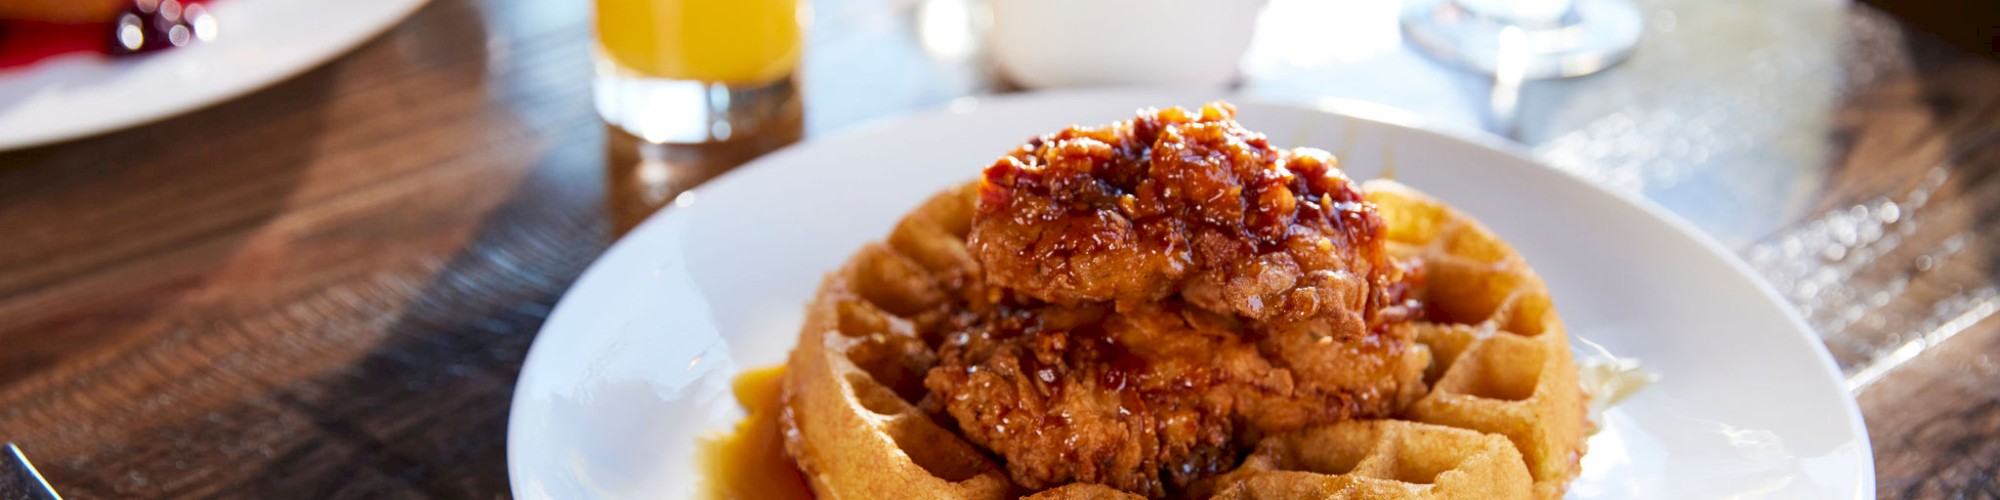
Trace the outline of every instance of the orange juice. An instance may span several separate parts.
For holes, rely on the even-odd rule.
[[[784,78],[793,71],[800,57],[801,31],[798,0],[596,0],[598,39],[603,52],[621,67],[650,77],[732,84],[762,84]]]

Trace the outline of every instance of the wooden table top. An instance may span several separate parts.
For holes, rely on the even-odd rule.
[[[16,441],[67,498],[188,497],[496,498],[509,495],[504,453],[508,403],[527,348],[561,292],[621,232],[683,188],[776,145],[872,119],[931,107],[995,87],[982,67],[913,62],[910,2],[890,0],[821,1],[806,73],[807,115],[797,126],[743,143],[665,151],[680,168],[665,182],[635,172],[638,144],[601,127],[590,104],[589,3],[512,0],[434,0],[405,23],[326,66],[241,99],[137,129],[0,155],[0,440]],[[1839,92],[1829,118],[1807,132],[1831,144],[1809,172],[1812,187],[1783,195],[1798,207],[1736,249],[1804,307],[1850,375],[1871,433],[1881,497],[2000,496],[2000,321],[1990,318],[2000,306],[2000,127],[2000,62],[1909,29],[1866,6],[1842,14],[1855,30],[1898,34],[1897,43],[1843,46],[1841,55],[1895,63]],[[857,69],[844,75],[812,72],[816,66]],[[1561,143],[1554,135],[1528,139],[1532,147]],[[1673,193],[1645,193],[1678,210]]]

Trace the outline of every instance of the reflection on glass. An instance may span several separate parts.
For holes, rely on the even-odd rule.
[[[614,235],[622,235],[687,190],[772,150],[798,141],[802,137],[803,121],[797,105],[779,109],[779,114],[765,118],[757,134],[735,136],[727,140],[718,140],[696,144],[665,144],[638,137],[616,125],[606,124],[606,151],[607,209],[614,224]]]
[[[1516,72],[1516,77],[1535,78],[1572,77],[1598,72],[1628,57],[1642,32],[1641,16],[1629,0],[1411,0],[1403,6],[1402,27],[1411,44],[1440,59],[1490,74],[1506,70]],[[1519,66],[1503,67],[1511,61]]]

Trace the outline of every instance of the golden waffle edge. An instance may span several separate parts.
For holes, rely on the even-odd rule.
[[[1385,219],[1391,255],[1420,265],[1426,280],[1416,294],[1428,307],[1428,320],[1409,323],[1434,361],[1424,377],[1431,390],[1396,419],[1347,421],[1265,438],[1237,469],[1204,482],[1197,492],[1219,498],[1560,498],[1577,473],[1589,427],[1567,338],[1541,281],[1514,250],[1469,216],[1415,190],[1392,181],[1375,180],[1362,187]],[[885,242],[867,245],[824,281],[811,303],[786,376],[782,420],[787,446],[818,495],[827,498],[1007,498],[1028,494],[1035,498],[1137,498],[1097,485],[1074,485],[1038,492],[1020,491],[992,459],[914,405],[923,395],[920,325],[939,320],[937,310],[953,292],[977,267],[963,243],[970,224],[976,182],[933,196],[899,222]]]

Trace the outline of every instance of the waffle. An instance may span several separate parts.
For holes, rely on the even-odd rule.
[[[1421,269],[1416,295],[1426,308],[1425,318],[1406,324],[1432,355],[1424,378],[1430,389],[1396,420],[1350,421],[1266,439],[1238,470],[1213,479],[1208,491],[1218,498],[1560,498],[1577,473],[1589,424],[1565,332],[1549,301],[1545,287],[1520,256],[1474,220],[1439,201],[1393,181],[1375,180],[1363,185],[1368,201],[1376,204],[1386,223],[1391,256]]]
[[[1506,436],[1526,462],[1536,498],[1560,498],[1576,474],[1592,424],[1584,418],[1585,405],[1566,332],[1551,303],[1545,285],[1514,250],[1473,219],[1435,199],[1393,181],[1375,180],[1363,185],[1369,201],[1377,205],[1387,222],[1390,254],[1407,261],[1421,262],[1425,282],[1416,293],[1428,308],[1426,321],[1413,322],[1419,341],[1431,350],[1434,361],[1425,376],[1432,389],[1405,412],[1409,420]]]
[[[1442,203],[1394,182],[1372,181],[1363,188],[1386,220],[1390,254],[1418,269],[1422,279],[1413,292],[1426,306],[1425,318],[1396,326],[1411,329],[1433,359],[1423,378],[1430,389],[1395,420],[1355,420],[1264,437],[1235,470],[1196,483],[1185,495],[1217,498],[1559,498],[1577,473],[1588,423],[1566,337],[1541,282],[1514,251],[1473,220]],[[818,495],[827,498],[1117,498],[1140,498],[1105,486],[1078,484],[1032,493],[1013,484],[1000,464],[955,432],[952,420],[925,411],[924,374],[936,361],[931,333],[970,297],[984,295],[977,264],[964,245],[977,192],[973,184],[939,193],[903,219],[884,242],[867,245],[824,281],[810,305],[786,378],[782,420],[787,446]]]
[[[935,196],[899,223],[887,242],[867,245],[837,271],[826,277],[808,308],[798,345],[789,359],[780,418],[787,449],[818,496],[831,499],[906,498],[1006,498],[1019,493],[996,463],[912,403],[921,399],[923,376],[935,359],[918,333],[920,323],[937,322],[950,300],[948,285],[966,282],[976,267],[962,241],[970,226],[974,189],[969,185]]]

